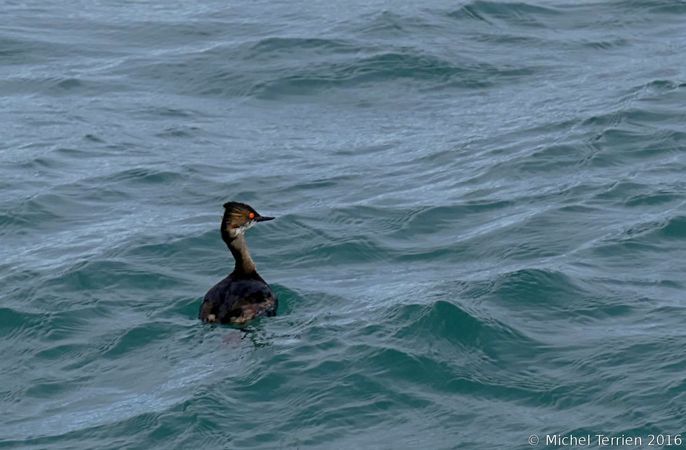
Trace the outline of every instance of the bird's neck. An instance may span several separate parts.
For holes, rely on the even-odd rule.
[[[228,247],[232,254],[235,260],[235,267],[234,272],[248,274],[256,272],[256,267],[250,255],[244,235],[241,234],[231,240],[226,242]]]

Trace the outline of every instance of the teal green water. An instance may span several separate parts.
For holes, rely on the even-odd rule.
[[[649,436],[686,433],[686,306],[684,294],[686,251],[686,3],[647,0],[519,2],[476,1],[386,2],[141,2],[0,1],[0,356],[0,448],[57,449],[181,449],[258,448],[375,449],[530,448],[529,435],[539,436],[538,448],[554,447],[545,435],[642,437],[642,448],[679,448],[685,445],[648,445]],[[251,228],[247,237],[259,271],[280,296],[279,316],[252,323],[249,333],[200,323],[196,314],[206,290],[231,270],[233,263],[217,231],[223,202],[240,200],[277,219]]]

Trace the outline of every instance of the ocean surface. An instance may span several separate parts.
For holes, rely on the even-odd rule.
[[[587,1],[264,1],[2,1],[0,12],[0,449],[471,449],[582,448],[580,441],[549,440],[600,434],[626,440],[612,448],[635,448],[625,438],[642,439],[640,448],[685,448],[686,426],[686,2],[649,0]],[[255,321],[246,330],[202,324],[196,317],[205,291],[234,268],[232,258],[218,235],[223,202],[243,201],[278,220],[257,225],[246,235],[259,271],[280,296],[279,316]]]

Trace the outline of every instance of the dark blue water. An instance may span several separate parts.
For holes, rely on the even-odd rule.
[[[137,2],[114,0],[90,2],[1,1],[0,19],[0,448],[63,449],[365,448],[374,449],[528,448],[531,434],[546,448],[551,435],[574,437],[599,434],[643,439],[639,448],[681,448],[673,438],[686,430],[686,299],[686,5],[683,1],[511,2],[476,1],[390,2]],[[196,314],[205,291],[234,267],[217,231],[224,201],[243,201],[277,220],[251,228],[247,237],[259,271],[280,296],[279,316],[252,323],[249,332],[200,324]]]

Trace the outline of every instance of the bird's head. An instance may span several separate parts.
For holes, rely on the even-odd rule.
[[[256,210],[247,204],[236,202],[228,202],[223,205],[225,209],[221,227],[222,236],[226,242],[234,239],[239,236],[244,234],[246,230],[250,228],[255,224],[259,222],[266,221],[274,219],[274,217],[261,216]]]

